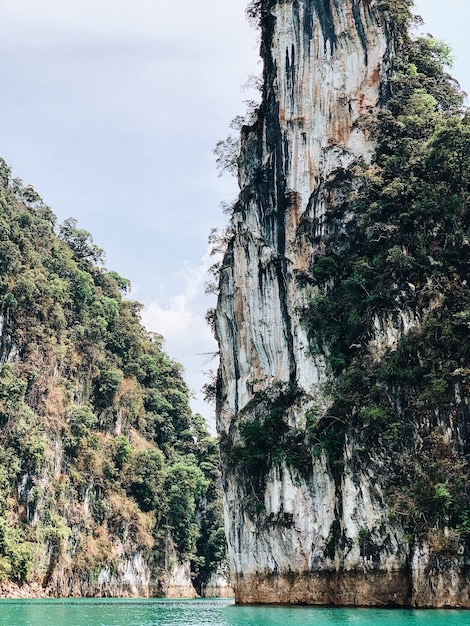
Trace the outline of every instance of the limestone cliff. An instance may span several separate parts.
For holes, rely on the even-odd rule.
[[[470,606],[466,518],[444,504],[445,495],[468,512],[467,485],[468,354],[456,356],[453,379],[446,378],[441,393],[415,403],[422,391],[419,373],[413,383],[399,376],[416,361],[422,368],[425,340],[423,326],[441,306],[444,292],[468,296],[464,267],[437,281],[426,251],[421,270],[403,268],[416,262],[410,227],[402,237],[404,207],[395,221],[392,210],[405,198],[407,181],[389,173],[403,142],[420,141],[417,153],[431,140],[397,105],[397,74],[403,72],[409,116],[427,116],[436,134],[450,115],[459,120],[457,91],[425,93],[431,79],[426,72],[422,42],[419,54],[408,36],[410,2],[367,0],[262,0],[258,5],[262,37],[261,52],[264,63],[263,98],[255,124],[242,129],[239,174],[240,194],[232,216],[232,233],[221,269],[216,329],[220,350],[218,389],[218,427],[221,439],[227,532],[237,601],[366,605]],[[461,300],[449,316],[462,315],[455,337],[465,337],[469,323]],[[443,466],[458,462],[461,484],[446,482]],[[404,134],[407,123],[415,128],[391,149],[386,128]],[[433,454],[443,461],[431,478],[423,467]],[[419,346],[405,360],[405,338],[414,336]],[[468,237],[458,235],[455,245],[468,245]],[[393,209],[377,216],[386,199]],[[378,284],[396,261],[394,275]],[[390,374],[392,360],[402,373]],[[404,172],[412,158],[404,155]]]

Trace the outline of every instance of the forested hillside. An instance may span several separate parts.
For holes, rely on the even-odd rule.
[[[103,251],[94,244],[91,235],[70,219],[61,224],[33,189],[12,178],[10,170],[2,159],[0,169],[0,581],[39,584],[50,594],[191,594],[190,571],[197,589],[224,565],[225,547],[218,483],[218,454],[215,440],[208,435],[202,416],[191,414],[181,368],[163,352],[163,337],[146,332],[139,320],[141,305],[124,297],[130,282],[103,266]]]
[[[331,406],[320,422],[314,409],[310,414],[310,437],[315,449],[327,452],[332,468],[341,466],[341,451],[351,426],[362,449],[381,447],[388,470],[382,478],[393,514],[412,542],[430,541],[437,553],[454,552],[470,531],[470,501],[468,495],[468,398],[470,379],[470,292],[468,282],[470,274],[469,206],[470,174],[470,117],[463,104],[465,94],[447,72],[452,62],[450,48],[429,36],[415,38],[405,35],[396,59],[386,107],[360,121],[377,143],[372,162],[338,171],[329,183],[333,193],[321,250],[316,250],[304,319],[314,353],[324,355],[331,378],[330,394]]]

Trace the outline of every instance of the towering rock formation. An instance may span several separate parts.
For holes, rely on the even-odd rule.
[[[313,349],[315,331],[304,322],[310,299],[321,289],[312,277],[317,260],[325,257],[326,241],[333,237],[327,214],[344,201],[345,187],[338,182],[343,174],[370,163],[377,145],[362,120],[380,110],[390,98],[390,78],[400,36],[397,11],[408,11],[410,2],[380,2],[376,0],[261,0],[260,7],[264,69],[263,99],[256,123],[242,130],[239,180],[241,191],[232,219],[233,233],[221,268],[216,327],[221,359],[218,386],[218,427],[221,438],[227,532],[237,601],[243,603],[319,603],[371,605],[470,606],[470,598],[462,540],[452,555],[409,536],[391,502],[392,486],[382,477],[391,471],[393,451],[384,450],[379,436],[369,448],[353,405],[348,408],[350,419],[332,414],[332,381],[340,381],[342,370],[328,364],[328,350]],[[374,318],[375,335],[369,336],[364,358],[377,362],[417,323],[418,313],[412,308]],[[412,436],[408,448],[399,452],[404,457],[415,452],[420,435]],[[341,232],[352,218],[345,213],[336,225]],[[354,187],[349,174],[347,193]]]

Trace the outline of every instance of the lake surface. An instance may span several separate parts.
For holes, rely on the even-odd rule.
[[[12,600],[0,600],[0,626],[214,626],[340,626],[344,625],[363,626],[470,626],[470,611],[448,611],[320,608],[302,607],[238,607],[229,600],[184,600],[154,599],[148,600],[122,599]]]

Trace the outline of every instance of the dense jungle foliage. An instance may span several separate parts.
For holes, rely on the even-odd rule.
[[[382,451],[388,477],[388,497],[397,521],[402,524],[412,541],[426,539],[438,553],[455,550],[460,536],[470,531],[468,398],[470,382],[470,292],[468,287],[470,252],[470,116],[463,105],[464,95],[446,70],[452,62],[448,47],[430,37],[411,37],[408,33],[412,19],[408,2],[390,4],[399,8],[406,29],[402,31],[391,84],[391,95],[384,109],[359,123],[378,141],[372,164],[359,164],[339,172],[329,183],[333,200],[325,225],[326,233],[321,250],[312,261],[310,277],[304,277],[311,300],[303,315],[314,353],[325,355],[332,379],[328,391],[332,404],[326,416],[311,414],[310,436],[313,446],[327,452],[332,472],[340,476],[345,434],[355,432],[358,456],[364,460]],[[388,331],[399,340],[382,346],[378,338]]]
[[[140,305],[124,297],[130,282],[103,266],[103,251],[94,244],[91,235],[69,218],[61,225],[33,189],[12,178],[7,164],[0,162],[0,580],[24,581],[34,580],[53,587],[56,574],[92,584],[102,570],[117,574],[120,564],[138,554],[150,565],[154,582],[163,581],[169,560],[189,561],[197,587],[225,560],[225,542],[222,523],[217,444],[206,431],[203,417],[191,413],[181,367],[163,352],[163,337],[144,331],[139,318]]]

